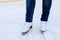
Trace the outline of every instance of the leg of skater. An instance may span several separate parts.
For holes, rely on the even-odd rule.
[[[35,0],[26,0],[26,20],[25,25],[22,32],[22,35],[26,34],[32,27],[33,16],[34,12],[35,4]]]
[[[52,2],[52,0],[43,0],[42,10],[41,21],[41,29],[42,33],[46,31],[47,30],[45,26],[47,25],[47,23],[50,11]]]

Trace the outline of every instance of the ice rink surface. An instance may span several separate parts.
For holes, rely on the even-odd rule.
[[[46,40],[60,40],[60,0],[52,0],[52,5],[49,18],[47,25],[47,27],[48,31],[44,34],[45,38],[44,39],[43,35],[40,34],[40,20],[42,12],[42,0],[36,0],[36,6],[34,14],[33,24],[33,28],[27,35],[23,36],[21,34],[22,29],[23,31],[23,27],[25,22],[24,18],[25,20],[26,7],[26,3],[25,5],[26,1],[25,0],[21,2],[10,2],[4,3],[0,3],[0,40],[45,40],[46,37]]]

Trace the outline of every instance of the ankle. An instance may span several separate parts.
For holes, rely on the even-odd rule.
[[[32,22],[25,22],[25,27],[29,27],[33,25]]]

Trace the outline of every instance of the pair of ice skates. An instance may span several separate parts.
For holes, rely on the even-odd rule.
[[[32,28],[32,23],[30,23],[26,22],[25,25],[24,29],[23,27],[22,35],[24,35],[28,33],[33,27]],[[46,22],[42,21],[40,27],[41,25],[40,32],[42,35],[45,31],[46,33],[47,28],[46,27]]]

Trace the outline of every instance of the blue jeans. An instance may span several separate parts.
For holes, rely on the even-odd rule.
[[[32,22],[34,12],[35,6],[35,4],[36,0],[26,0],[26,22]],[[48,21],[48,19],[49,15],[52,2],[52,0],[43,0],[42,7],[42,12],[41,19],[39,20],[44,21]]]

